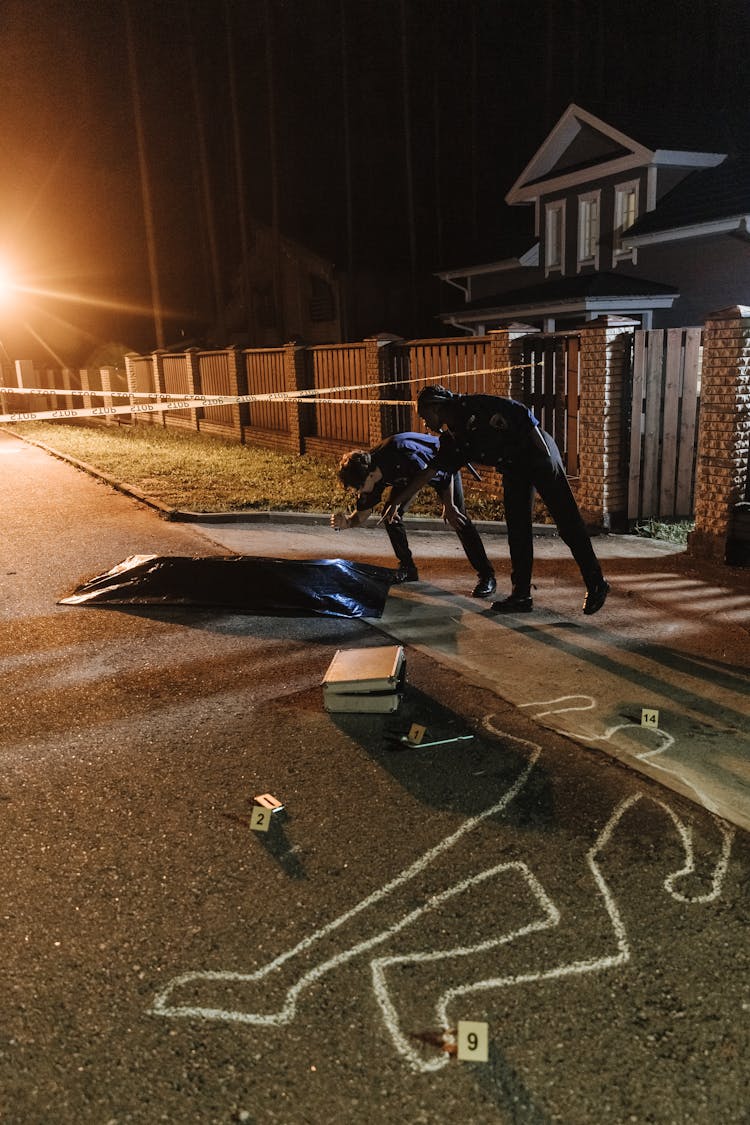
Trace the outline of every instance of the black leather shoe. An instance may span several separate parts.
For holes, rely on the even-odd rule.
[[[475,598],[487,598],[495,592],[497,584],[494,576],[488,576],[486,577],[480,577],[472,592],[471,596]]]
[[[520,595],[512,592],[509,596],[502,600],[492,603],[491,608],[493,612],[502,614],[511,613],[527,613],[533,611],[533,598],[529,595]]]
[[[592,615],[602,608],[606,600],[608,594],[611,588],[608,582],[603,578],[596,585],[588,589],[583,605],[583,611],[584,615]]]
[[[401,566],[397,569],[393,584],[401,584],[407,582],[415,582],[419,581],[418,569],[414,566]]]

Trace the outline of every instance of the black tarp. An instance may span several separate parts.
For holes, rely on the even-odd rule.
[[[88,581],[58,603],[68,605],[147,605],[211,607],[239,612],[266,615],[280,614],[380,618],[395,570],[342,559],[292,560],[250,556],[187,557],[186,556],[130,556],[107,572]]]

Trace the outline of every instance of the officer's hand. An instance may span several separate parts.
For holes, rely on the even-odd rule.
[[[401,518],[398,504],[389,503],[383,508],[383,513],[379,522],[381,523],[393,524],[397,524],[401,522]]]
[[[348,517],[346,513],[342,511],[336,511],[331,515],[330,524],[336,530],[341,530],[350,526]]]

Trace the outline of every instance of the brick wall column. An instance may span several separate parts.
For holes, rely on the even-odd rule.
[[[700,410],[700,422],[695,491],[695,528],[689,537],[688,554],[696,558],[724,561],[734,505],[745,499],[750,465],[750,307],[739,305],[713,313],[707,318],[704,333]]]
[[[291,450],[301,454],[305,451],[305,439],[309,425],[309,412],[315,408],[298,399],[291,399],[288,404],[289,436]],[[292,392],[305,389],[305,347],[288,342],[284,347],[284,389]]]
[[[164,391],[163,354],[157,351],[152,354],[152,364],[155,396],[157,403],[161,402],[162,395]],[[166,412],[159,412],[149,415],[155,425],[167,426]]]
[[[101,388],[105,393],[102,397],[102,401],[96,404],[109,408],[113,407],[114,403],[111,392],[112,390],[112,375],[114,368],[108,366],[100,367],[100,374]],[[108,425],[118,425],[118,420],[117,416],[105,415],[103,421]]]
[[[189,395],[201,395],[201,377],[198,357],[200,349],[190,348],[185,351],[186,377],[187,390]],[[191,425],[197,431],[200,427],[200,420],[203,416],[202,408],[191,409]]]
[[[372,400],[368,408],[369,449],[382,442],[383,438],[394,431],[397,408],[381,405],[382,400],[393,398],[392,391],[389,385],[391,372],[390,361],[392,342],[374,337],[364,339],[366,348],[365,371],[365,380],[370,386],[363,396]]]
[[[517,397],[512,394],[513,373],[511,369],[518,361],[519,349],[515,340],[511,341],[510,332],[506,329],[493,330],[488,333],[491,339],[490,354],[490,366],[495,369],[486,379],[487,393],[503,397]]]
[[[632,330],[638,323],[621,317],[604,316],[585,324],[581,329],[580,372],[579,453],[579,482],[577,497],[583,518],[591,526],[608,529],[625,517],[627,510],[627,471],[623,456],[624,424],[623,400],[628,377]]]
[[[226,349],[230,390],[230,394],[239,396],[247,393],[247,382],[244,367],[244,363],[238,346],[232,345]],[[242,442],[242,429],[243,411],[242,404],[235,403],[228,405],[231,413],[231,432],[238,442]]]

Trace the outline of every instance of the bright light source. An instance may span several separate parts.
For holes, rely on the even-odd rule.
[[[13,271],[7,262],[0,260],[0,306],[7,307],[14,299],[16,292],[16,287],[13,276]]]

